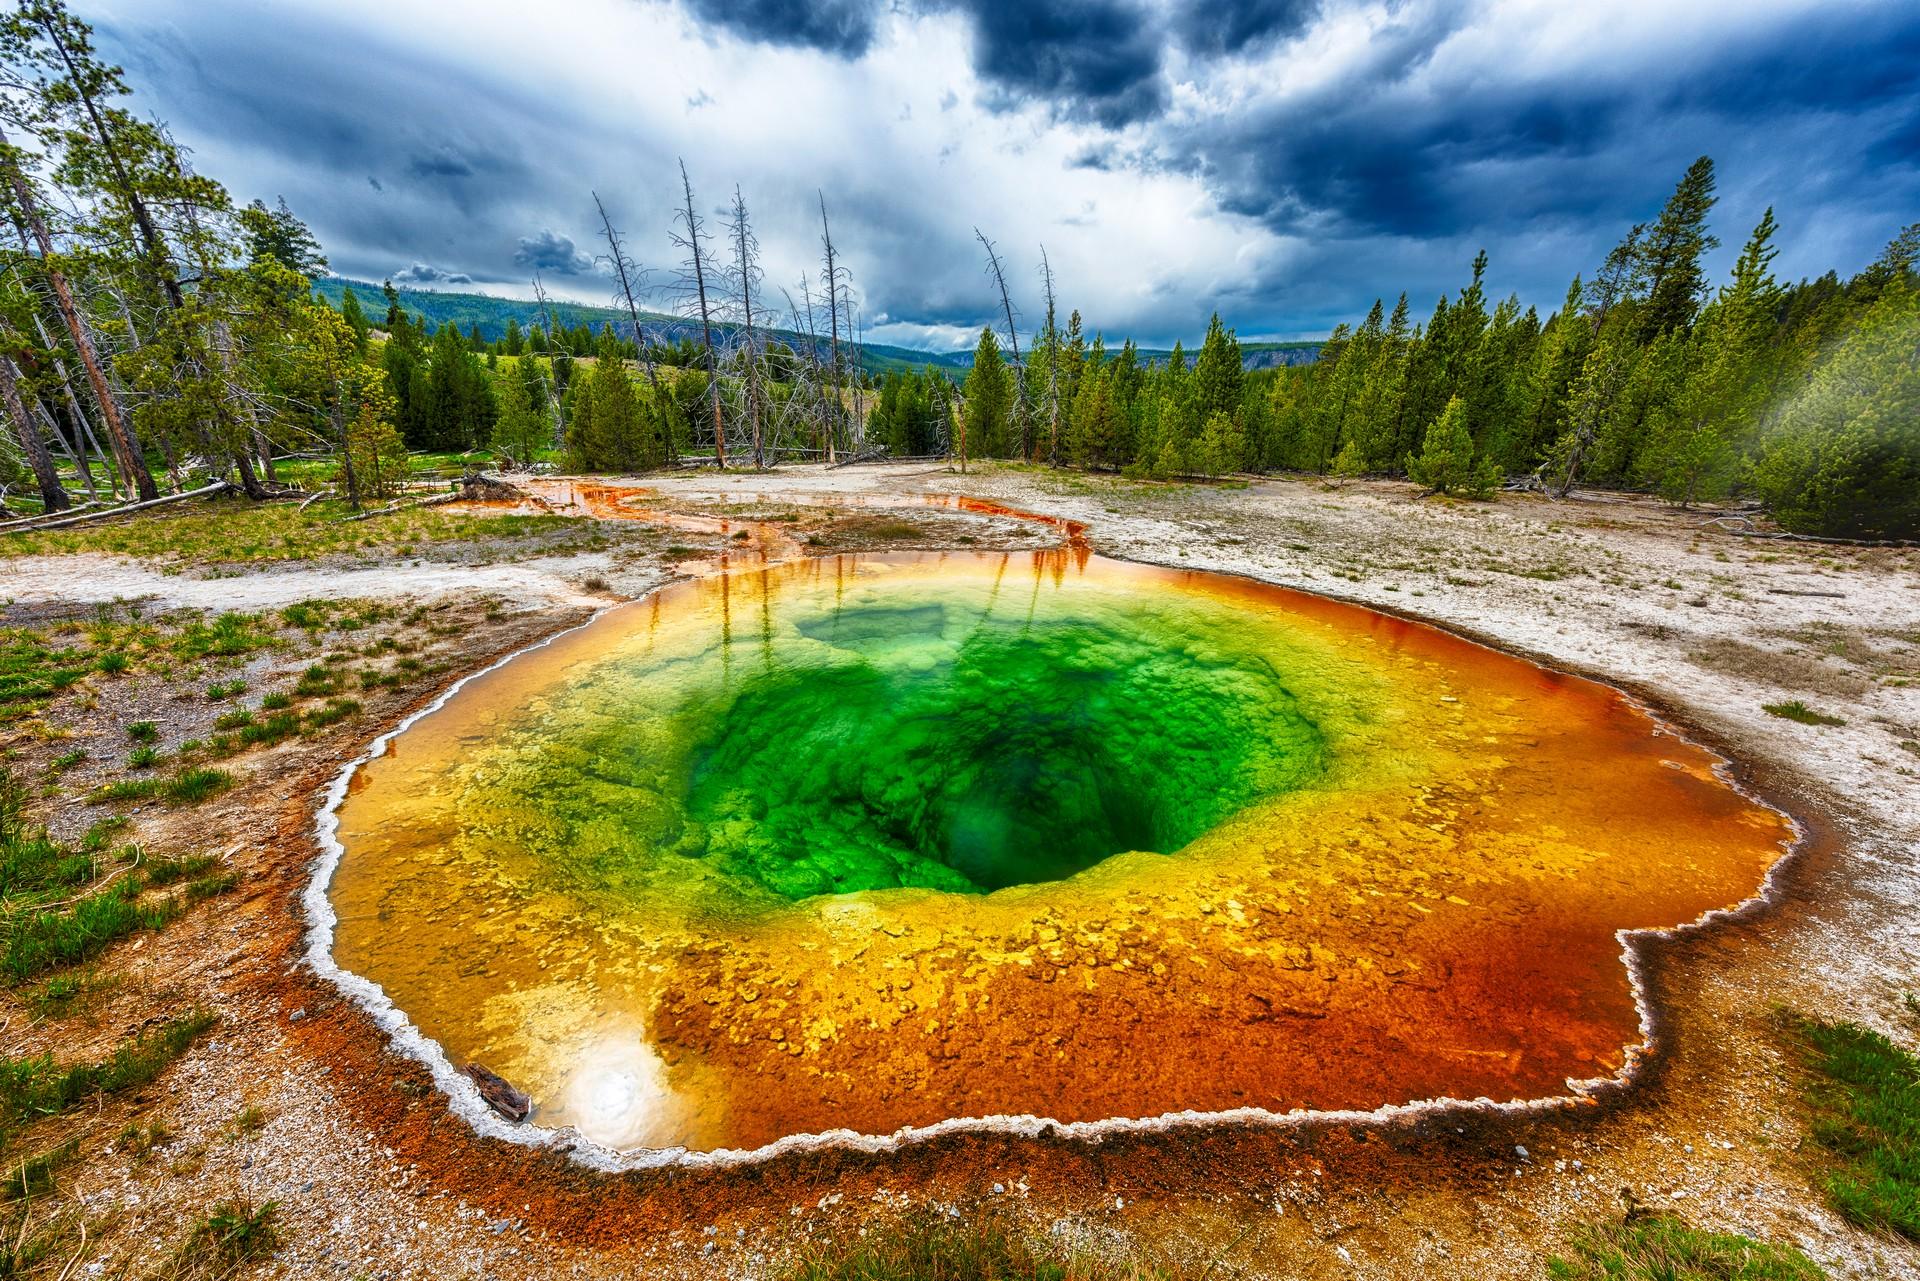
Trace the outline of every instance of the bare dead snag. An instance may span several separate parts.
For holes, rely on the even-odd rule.
[[[726,426],[720,414],[720,376],[714,367],[714,326],[707,305],[707,260],[701,249],[701,237],[705,232],[705,224],[693,206],[693,181],[687,177],[687,161],[680,161],[680,187],[686,199],[680,215],[685,236],[676,235],[673,242],[690,255],[693,268],[693,292],[701,310],[701,337],[707,346],[707,398],[714,416],[714,463],[726,468]]]

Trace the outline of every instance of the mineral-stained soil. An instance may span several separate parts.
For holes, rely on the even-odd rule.
[[[9,997],[6,1052],[94,1058],[158,1011],[200,1002],[221,1014],[216,1031],[152,1088],[46,1125],[45,1142],[74,1133],[82,1151],[60,1180],[92,1224],[87,1266],[140,1271],[169,1250],[187,1221],[223,1196],[278,1201],[283,1245],[263,1274],[316,1277],[773,1275],[809,1244],[915,1208],[998,1215],[1081,1249],[1216,1276],[1537,1277],[1577,1224],[1619,1216],[1623,1191],[1707,1227],[1795,1243],[1840,1277],[1920,1275],[1920,1251],[1849,1227],[1822,1202],[1795,1058],[1777,1028],[1779,1008],[1860,1020],[1912,1045],[1900,998],[1919,971],[1920,553],[1744,539],[1652,502],[1508,496],[1488,505],[1423,500],[1407,485],[1280,480],[1216,487],[1147,485],[1061,473],[898,466],[644,479],[650,509],[747,523],[748,531],[676,527],[674,556],[601,551],[356,568],[320,564],[199,578],[103,555],[3,560],[8,623],[131,596],[202,608],[267,608],[322,595],[446,607],[434,678],[363,696],[364,714],[326,734],[237,759],[242,785],[199,809],[139,809],[134,834],[153,850],[225,852],[242,889],[107,955],[101,967],[124,976],[87,1019],[39,1020]],[[1391,1121],[1191,1129],[1086,1140],[962,1134],[887,1153],[811,1152],[732,1169],[596,1175],[555,1154],[479,1137],[357,1006],[304,966],[300,895],[316,852],[313,810],[342,763],[450,680],[714,556],[871,547],[1039,545],[1071,534],[1105,555],[1242,574],[1403,612],[1558,667],[1614,682],[1737,764],[1742,780],[1798,817],[1808,835],[1770,907],[1648,949],[1645,981],[1658,1013],[1658,1051],[1636,1086],[1589,1107],[1503,1115],[1470,1108]],[[124,694],[177,738],[169,717],[205,715],[158,683]],[[173,1137],[143,1156],[115,1137],[134,1115],[164,1120]],[[1804,725],[1767,714],[1762,705],[1799,699],[1844,724]],[[65,745],[16,731],[9,746],[30,767]],[[116,719],[97,708],[79,733],[107,735]],[[758,534],[760,513],[781,519],[781,540]]]

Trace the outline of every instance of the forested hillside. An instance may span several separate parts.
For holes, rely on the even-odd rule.
[[[591,355],[601,329],[611,327],[618,337],[632,341],[635,324],[624,310],[559,300],[527,301],[474,293],[413,289],[395,286],[398,304],[413,320],[434,330],[452,323],[477,347],[503,348],[513,329],[523,333],[552,326],[565,334],[573,354]],[[935,353],[884,344],[866,343],[858,345],[859,367],[874,375],[931,365],[964,369],[970,353]],[[697,320],[644,309],[637,316],[648,342],[667,349],[701,341],[701,327]],[[353,292],[362,303],[384,297],[385,286],[328,275],[313,282],[315,294],[337,309],[343,306],[346,293]],[[804,350],[809,339],[796,331],[775,328],[765,331],[768,337]],[[715,327],[731,340],[739,326],[723,321]],[[815,337],[815,345],[825,344],[825,337]]]

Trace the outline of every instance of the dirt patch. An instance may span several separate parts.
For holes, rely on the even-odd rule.
[[[1855,670],[1811,657],[1798,650],[1776,645],[1771,648],[1734,637],[1715,636],[1687,654],[1689,660],[1706,668],[1730,673],[1749,680],[1766,682],[1784,691],[1824,694],[1846,699],[1862,698],[1873,682]]]

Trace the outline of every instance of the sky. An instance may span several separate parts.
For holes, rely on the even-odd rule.
[[[941,350],[968,348],[999,305],[975,229],[999,248],[1024,333],[1043,318],[1043,249],[1061,302],[1093,329],[1155,345],[1197,340],[1214,310],[1245,339],[1318,337],[1405,289],[1417,318],[1465,282],[1476,251],[1489,252],[1488,290],[1553,311],[1574,272],[1590,272],[1633,223],[1651,218],[1694,157],[1712,155],[1719,177],[1717,272],[1771,205],[1779,221],[1779,276],[1858,271],[1920,208],[1920,6],[1911,0],[1387,0],[1225,0],[1176,6],[1133,0],[75,0],[106,54],[126,67],[138,110],[168,120],[200,169],[244,199],[282,197],[313,228],[342,276],[526,297],[535,271],[557,297],[610,301],[596,192],[667,309],[680,256],[668,238],[683,160],[701,214],[716,235],[737,187],[750,212],[773,306],[818,264],[822,197],[870,340]]]

